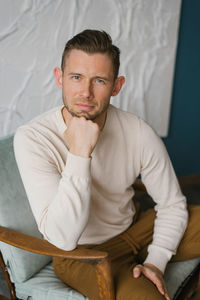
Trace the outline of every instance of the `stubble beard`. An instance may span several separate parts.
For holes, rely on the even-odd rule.
[[[65,107],[69,113],[70,113],[72,117],[83,117],[87,119],[88,120],[94,121],[106,111],[107,111],[108,108],[110,103],[108,101],[107,105],[105,105],[101,111],[97,111],[94,115],[90,115],[86,112],[82,112],[78,113],[75,112],[71,109],[69,107],[66,103],[66,99],[64,98],[63,97],[63,102]]]

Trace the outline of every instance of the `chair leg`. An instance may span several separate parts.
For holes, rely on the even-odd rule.
[[[11,282],[9,272],[8,274],[7,268],[4,262],[1,252],[0,253],[0,266],[2,270],[8,286],[10,294],[10,300],[17,300],[16,294],[15,291],[15,287],[13,283]],[[0,294],[0,300],[8,300],[5,296],[1,296]]]

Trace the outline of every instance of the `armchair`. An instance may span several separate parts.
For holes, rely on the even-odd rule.
[[[59,280],[54,273],[51,263],[51,257],[56,256],[70,258],[83,261],[92,265],[96,271],[98,283],[100,300],[115,300],[109,260],[107,253],[93,250],[79,249],[71,251],[65,251],[58,248],[43,239],[38,230],[27,199],[16,164],[13,152],[13,136],[11,136],[0,140],[0,176],[1,180],[0,197],[0,266],[3,271],[5,279],[9,288],[11,300],[17,299],[46,300],[76,300],[82,300],[86,299],[83,295],[72,289]],[[167,271],[165,277],[171,294],[174,300],[186,300],[195,288],[197,284],[200,266],[200,258],[189,261],[168,264]],[[5,296],[0,295],[0,300],[8,300]],[[138,183],[138,190],[142,186]]]
[[[78,249],[71,251],[66,251],[59,249],[45,240],[25,234],[18,232],[14,230],[3,227],[0,226],[0,240],[3,242],[21,249],[43,255],[47,255],[53,257],[61,257],[74,259],[83,261],[87,263],[91,264],[95,267],[97,276],[99,291],[99,296],[100,300],[107,299],[111,300],[114,299],[113,286],[110,270],[109,259],[107,253],[93,250],[82,249]],[[9,287],[10,289],[10,299],[19,299],[16,296],[14,284],[10,281],[10,277],[5,264],[2,255],[0,257],[0,263]],[[4,300],[3,299],[1,295],[0,294],[0,299]]]

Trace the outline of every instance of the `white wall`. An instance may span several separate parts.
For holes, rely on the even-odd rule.
[[[53,68],[60,65],[61,57],[64,46],[68,39],[84,29],[89,28],[104,30],[111,34],[114,42],[121,50],[121,65],[120,74],[126,75],[126,83],[120,95],[113,98],[112,103],[117,106],[141,116],[162,136],[166,136],[168,127],[171,94],[177,38],[181,0],[61,0],[0,0],[0,137],[13,133],[19,125],[23,124],[37,115],[55,106],[62,104],[61,92],[56,86],[53,76]]]

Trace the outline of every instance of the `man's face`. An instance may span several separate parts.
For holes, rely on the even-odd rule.
[[[115,80],[114,79],[112,62],[108,55],[99,53],[93,54],[88,54],[80,50],[73,49],[67,57],[64,72],[57,69],[57,78],[56,78],[58,86],[62,88],[63,100],[65,106],[72,116],[83,117],[87,119],[94,120],[101,115],[107,110],[110,101],[110,97],[116,95],[119,91],[121,87],[119,89],[119,78]],[[55,75],[56,77],[56,71],[54,71]]]

